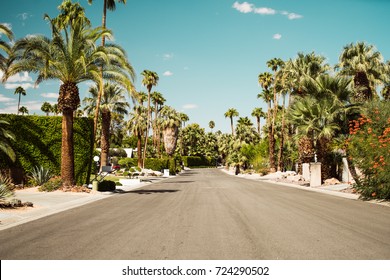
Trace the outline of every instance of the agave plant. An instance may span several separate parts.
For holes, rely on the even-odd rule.
[[[40,186],[49,181],[49,180],[52,176],[52,175],[50,170],[45,168],[42,166],[35,166],[32,171],[30,176],[32,180],[33,180],[35,184]]]
[[[1,182],[0,183],[0,201],[4,201],[6,198],[11,197],[14,195],[12,191],[9,189],[7,185]]]

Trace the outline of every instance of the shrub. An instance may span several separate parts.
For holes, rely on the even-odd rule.
[[[47,192],[51,192],[59,189],[62,185],[62,180],[61,178],[57,176],[58,177],[54,177],[49,180],[37,189],[42,192],[44,191]]]
[[[363,114],[357,119],[350,122],[349,127],[349,137],[347,140],[347,153],[350,161],[353,161],[354,165],[360,169],[363,175],[362,178],[358,178],[355,183],[354,187],[361,195],[365,199],[377,198],[382,199],[390,199],[390,157],[387,155],[390,155],[390,107],[388,102],[374,102],[366,105],[365,110],[365,114]]]
[[[31,184],[32,182],[35,186],[36,185],[40,186],[49,181],[49,180],[52,176],[50,170],[42,166],[35,166],[31,172]]]
[[[99,181],[98,187],[98,191],[103,191],[101,192],[108,191],[115,191],[116,189],[116,183],[114,181],[108,180],[104,180],[100,182]]]
[[[14,194],[7,186],[6,184],[0,182],[0,201],[4,201],[5,199],[13,196]]]
[[[145,168],[157,171],[160,171],[164,169],[168,169],[168,159],[148,158],[145,161]],[[123,158],[118,161],[119,165],[128,169],[139,166],[138,165],[137,160],[136,158]]]
[[[207,166],[205,167],[215,166],[215,159],[211,157],[195,156],[183,156],[182,159],[184,166],[189,167],[200,167]]]

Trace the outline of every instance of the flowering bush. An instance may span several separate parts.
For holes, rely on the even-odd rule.
[[[363,114],[357,119],[350,122],[349,127],[349,137],[347,140],[347,151],[349,158],[362,172],[362,177],[355,183],[354,188],[360,193],[363,198],[370,199],[375,198],[386,199],[390,199],[390,106],[389,102],[384,101],[367,104]]]

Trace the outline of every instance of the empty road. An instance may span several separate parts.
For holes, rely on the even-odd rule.
[[[129,192],[121,194],[8,229],[0,231],[0,259],[140,259],[318,259],[390,259],[390,207],[346,199],[269,183],[242,179],[227,175],[216,169],[190,170],[179,176]]]

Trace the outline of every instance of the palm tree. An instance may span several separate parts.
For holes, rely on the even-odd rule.
[[[18,104],[17,110],[17,114],[19,114],[20,110],[19,107],[20,109],[20,103],[22,94],[24,96],[26,96],[26,92],[24,88],[20,86],[19,86],[15,89],[14,93],[15,95],[17,94],[19,95]]]
[[[251,114],[254,117],[256,117],[257,125],[257,131],[260,137],[261,137],[261,118],[265,118],[266,116],[265,112],[263,112],[262,108],[256,107],[258,108],[254,108]]]
[[[130,112],[129,117],[130,117],[127,125],[127,129],[131,131],[137,138],[137,149],[138,163],[138,167],[142,168],[143,164],[142,159],[142,136],[143,136],[147,126],[146,127],[147,117],[147,109],[144,107],[140,105],[136,106],[135,106],[132,112]]]
[[[157,123],[158,114],[166,100],[160,92],[153,92],[151,95],[151,99],[154,104],[154,111],[153,130],[153,143],[155,148],[157,148],[157,144],[160,133]]]
[[[146,155],[147,145],[147,141],[149,133],[149,129],[151,120],[151,109],[150,105],[151,97],[151,93],[152,87],[157,85],[158,83],[159,78],[156,72],[154,72],[149,70],[145,70],[140,74],[144,77],[142,81],[142,84],[147,88],[148,92],[148,98],[147,111],[148,113],[147,120],[146,139],[144,148],[143,161],[143,167],[144,167]]]
[[[13,40],[13,34],[11,30],[6,24],[1,24],[0,22],[0,39],[2,34],[4,34],[9,40]],[[0,50],[4,51],[7,55],[9,55],[11,51],[11,47],[9,43],[1,39],[0,40]],[[7,66],[7,59],[0,51],[0,71],[5,71]]]
[[[230,118],[232,134],[233,137],[234,135],[234,130],[233,121],[233,117],[238,117],[239,115],[238,111],[234,108],[229,108],[231,109],[227,109],[229,110],[225,112],[225,115],[224,113],[225,118]]]
[[[181,124],[180,114],[170,106],[164,106],[160,113],[160,126],[163,130],[164,144],[165,150],[170,159],[175,151],[178,137],[178,130]]]
[[[182,127],[186,127],[186,122],[190,121],[189,120],[189,116],[187,114],[180,112],[179,111],[181,121],[182,123]]]
[[[349,44],[345,46],[339,58],[339,63],[336,67],[336,69],[340,69],[340,75],[348,77],[353,77],[353,81],[355,90],[354,100],[358,102],[362,102],[367,100],[371,100],[376,91],[376,86],[380,84],[384,81],[383,73],[385,72],[385,65],[381,53],[375,49],[374,45],[368,45],[362,41],[355,44]]]
[[[49,116],[49,113],[53,111],[52,105],[48,102],[44,102],[41,107],[41,109],[45,114],[46,112],[46,116]]]
[[[28,114],[29,112],[27,108],[28,107],[22,106],[20,107],[18,112],[22,113],[22,115]]]
[[[5,74],[5,78],[22,71],[32,71],[38,74],[36,84],[48,79],[59,79],[62,83],[59,90],[58,107],[62,114],[62,130],[61,175],[64,185],[74,185],[74,162],[73,139],[73,112],[78,108],[80,101],[78,83],[90,80],[100,83],[100,70],[103,69],[104,77],[109,80],[113,80],[122,85],[130,92],[132,88],[129,74],[133,70],[127,60],[124,50],[118,46],[113,44],[105,47],[96,47],[95,42],[103,36],[110,36],[112,32],[98,28],[91,29],[84,15],[84,11],[78,3],[74,3],[77,9],[70,8],[62,9],[60,16],[67,15],[66,25],[60,25],[56,19],[52,19],[46,15],[45,19],[49,21],[52,31],[52,39],[39,35],[26,37],[16,42],[13,49],[12,63]],[[82,11],[72,14],[73,10]]]
[[[211,120],[210,122],[209,120],[209,127],[212,131],[215,126],[215,122]]]
[[[0,150],[4,152],[12,161],[15,161],[16,157],[16,156],[10,143],[10,141],[14,141],[15,140],[15,136],[8,128],[9,124],[7,121],[3,120],[0,119]]]
[[[103,9],[102,24],[102,28],[106,30],[106,25],[107,9],[113,11],[116,9],[116,2],[126,4],[126,0],[103,0]],[[96,107],[94,119],[94,139],[96,136],[96,132],[99,113],[100,108],[100,104],[103,92],[104,86],[104,85],[100,87],[101,90],[98,95],[96,103]],[[105,44],[105,38],[104,34],[101,38],[101,44],[104,48]],[[100,83],[104,84],[103,77],[103,75],[101,72]],[[92,4],[93,0],[88,0],[88,4]]]
[[[100,109],[102,122],[101,137],[100,146],[101,144],[101,159],[100,157],[101,166],[105,166],[108,164],[108,160],[110,144],[110,130],[111,124],[112,114],[117,114],[124,115],[128,113],[127,108],[129,107],[129,103],[125,99],[124,93],[124,89],[117,85],[109,83],[105,83],[104,88],[103,95],[101,100]],[[92,96],[84,98],[83,102],[86,106],[85,110],[89,115],[96,107],[97,97],[99,93],[99,89],[95,86],[89,88],[90,95]]]

